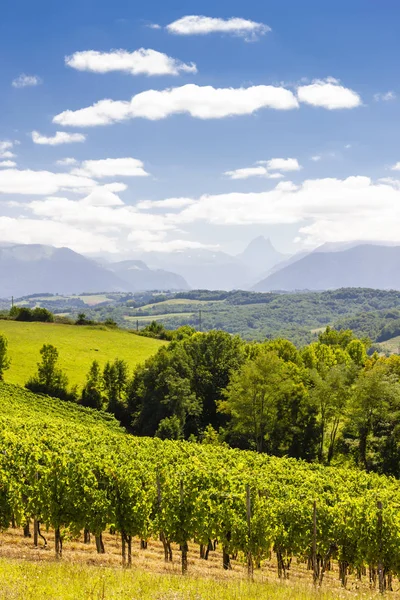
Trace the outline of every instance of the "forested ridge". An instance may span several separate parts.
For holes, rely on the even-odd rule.
[[[193,290],[186,292],[170,293],[145,292],[132,294],[108,295],[95,306],[87,306],[79,297],[67,298],[46,296],[21,298],[17,301],[21,307],[34,309],[39,306],[63,315],[54,317],[71,323],[76,321],[80,313],[85,312],[87,319],[96,322],[116,322],[120,327],[143,330],[154,318],[171,331],[185,324],[203,331],[218,329],[239,335],[244,339],[260,341],[280,337],[288,339],[299,347],[316,340],[315,330],[328,325],[352,329],[360,336],[368,335],[374,343],[378,341],[381,331],[385,327],[384,335],[388,335],[390,326],[398,326],[398,310],[400,306],[400,292],[393,290],[379,290],[364,288],[345,288],[326,292],[263,293],[238,290],[230,292],[223,291]],[[372,313],[381,321],[372,325],[364,316]],[[346,318],[352,319],[346,324]]]

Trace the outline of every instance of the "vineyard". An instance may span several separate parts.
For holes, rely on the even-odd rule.
[[[54,531],[54,548],[57,558],[62,558],[64,539],[68,536],[94,536],[98,553],[108,552],[102,535],[110,532],[121,540],[120,548],[122,564],[128,567],[132,562],[132,539],[138,538],[143,546],[152,538],[162,541],[165,562],[171,561],[178,545],[182,572],[188,571],[188,548],[193,553],[195,543],[202,558],[217,544],[221,551],[221,569],[229,570],[233,560],[241,562],[250,576],[273,556],[280,578],[288,578],[294,560],[305,563],[315,584],[321,585],[328,570],[337,567],[343,586],[351,572],[375,585],[382,591],[392,588],[393,577],[400,574],[400,485],[396,480],[345,468],[331,468],[216,446],[128,436],[109,415],[45,397],[36,396],[15,386],[0,383],[1,420],[0,443],[0,524],[3,530],[16,526],[33,528],[33,545],[44,544],[47,530]]]

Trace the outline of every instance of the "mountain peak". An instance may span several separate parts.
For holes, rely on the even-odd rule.
[[[241,254],[240,253],[237,257],[250,271],[255,273],[266,272],[275,265],[287,257],[286,256],[277,251],[274,247],[270,239],[262,235],[260,235],[251,241]]]

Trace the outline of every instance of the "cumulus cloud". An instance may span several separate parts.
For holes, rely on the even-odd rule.
[[[321,161],[322,157],[321,155],[313,155],[312,157],[311,155],[311,160],[315,162]]]
[[[391,91],[387,91],[389,92],[382,93],[378,93],[374,94],[374,99],[376,102],[383,101],[390,101],[395,100],[397,96],[396,96],[395,92]]]
[[[64,144],[79,142],[84,142],[86,139],[86,135],[79,133],[73,133],[63,132],[57,131],[53,137],[47,137],[42,135],[36,131],[32,131],[31,136],[32,136],[32,140],[35,144],[44,145],[49,145],[54,146]]]
[[[266,167],[261,165],[259,166],[245,168],[241,168],[234,170],[224,172],[224,175],[234,180],[240,180],[247,179],[253,177],[262,177],[272,179],[278,179],[283,177],[283,175],[279,173],[269,173]]]
[[[189,205],[194,203],[195,201],[191,199],[182,197],[180,198],[170,198],[162,200],[145,200],[141,201],[136,204],[136,208],[139,210],[158,209],[178,209]]]
[[[299,101],[316,107],[322,107],[329,110],[344,109],[350,109],[360,106],[362,103],[360,96],[354,91],[341,85],[337,79],[330,77],[324,80],[315,80],[310,84],[297,87],[297,96]]]
[[[2,140],[4,141],[0,141],[0,159],[5,159],[14,158],[15,154],[11,151],[13,149],[14,143],[14,142],[7,140]]]
[[[93,238],[91,243],[92,251],[107,251],[107,247],[113,246],[115,251],[123,251],[132,250],[132,242],[135,241],[137,249],[145,249],[149,243],[154,243],[165,240],[167,233],[176,228],[164,216],[140,212],[134,207],[124,204],[118,196],[102,186],[95,189],[82,199],[78,200],[71,200],[65,197],[58,197],[50,196],[46,198],[29,202],[26,207],[34,216],[38,225],[43,222],[54,222],[70,229],[89,233],[98,238],[97,242]],[[108,244],[102,245],[99,240],[103,243],[103,239],[108,240]]]
[[[11,168],[16,166],[16,162],[10,160],[6,160],[4,161],[0,161],[0,167],[3,168]]]
[[[280,182],[273,190],[256,193],[233,193],[202,196],[178,213],[168,215],[168,222],[176,226],[202,221],[217,225],[286,224],[299,224],[302,242],[311,245],[317,245],[326,241],[349,241],[354,239],[356,223],[357,239],[400,241],[400,234],[398,227],[400,216],[400,187],[391,181],[372,181],[369,177],[353,176],[342,180],[333,178],[307,180],[297,186],[290,182]]]
[[[301,170],[301,166],[296,158],[286,158],[288,159],[280,158],[273,158],[265,162],[268,169],[272,170],[276,170],[288,172],[293,171],[297,171]]]
[[[396,171],[400,171],[400,162],[398,162],[394,164],[391,168],[391,170]]]
[[[116,71],[120,71],[128,73],[132,75],[146,75],[150,76],[161,75],[178,75],[183,72],[190,73],[196,73],[197,69],[194,63],[186,64],[163,53],[150,49],[141,48],[132,52],[121,49],[108,52],[101,52],[92,50],[77,52],[65,58],[66,65],[71,67],[80,71],[89,71],[97,73],[106,73]]]
[[[42,79],[36,75],[30,75],[22,74],[15,78],[12,82],[12,86],[16,88],[32,87],[35,86],[39,85],[42,83]]]
[[[118,252],[118,247],[117,240],[107,235],[90,231],[90,229],[84,229],[64,223],[46,219],[24,218],[13,218],[4,216],[0,216],[0,239],[5,242],[28,244],[41,244],[50,245],[58,247],[68,247],[78,252],[85,253],[94,253],[100,250],[113,253]]]
[[[88,160],[84,161],[79,169],[73,169],[72,174],[97,178],[101,178],[118,176],[125,177],[138,177],[149,176],[149,173],[145,172],[143,161],[133,158],[128,157],[126,158],[122,158],[112,159],[110,158],[98,160]]]
[[[222,33],[231,34],[245,38],[248,41],[254,41],[271,30],[270,26],[261,23],[241,18],[230,18],[226,19],[220,18],[215,18],[198,15],[187,15],[169,24],[166,28],[168,32],[177,35],[205,35],[213,33]]]
[[[187,113],[196,118],[205,119],[215,119],[238,115],[249,115],[263,108],[270,108],[278,110],[290,110],[298,107],[298,103],[293,93],[285,88],[266,85],[253,86],[248,88],[215,88],[211,86],[200,86],[193,84],[188,84],[183,86],[161,90],[147,90],[136,95],[129,101],[116,101],[108,99],[102,100],[91,106],[74,111],[68,110],[57,115],[53,118],[53,122],[62,125],[75,127],[105,125],[135,118],[143,118],[151,120],[163,119],[174,114]]]
[[[95,181],[87,177],[78,176],[64,173],[55,173],[48,171],[20,170],[16,169],[6,169],[0,171],[0,194],[42,195],[54,194],[63,189],[77,188],[82,189],[91,189],[97,186]]]
[[[128,186],[124,183],[118,182],[114,182],[112,183],[106,184],[102,187],[112,192],[117,193],[123,192],[127,190]]]
[[[139,239],[133,235],[128,237],[132,241],[138,241],[140,249],[145,252],[163,252],[167,253],[176,252],[181,252],[185,250],[196,250],[201,249],[216,250],[219,246],[206,244],[196,241],[178,239],[170,240],[147,239],[149,240]]]
[[[61,166],[72,166],[76,164],[77,164],[78,161],[74,158],[70,157],[65,157],[67,158],[60,159],[56,161],[56,165]]]

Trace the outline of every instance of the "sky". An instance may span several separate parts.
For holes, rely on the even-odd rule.
[[[167,253],[206,249],[237,254],[257,235],[268,236],[279,251],[290,254],[330,242],[361,240],[400,242],[400,87],[398,73],[400,4],[394,0],[246,0],[135,3],[130,0],[71,0],[62,3],[51,0],[4,0],[0,30],[0,242],[36,243],[65,246],[89,255],[103,255],[116,259],[154,251]]]

